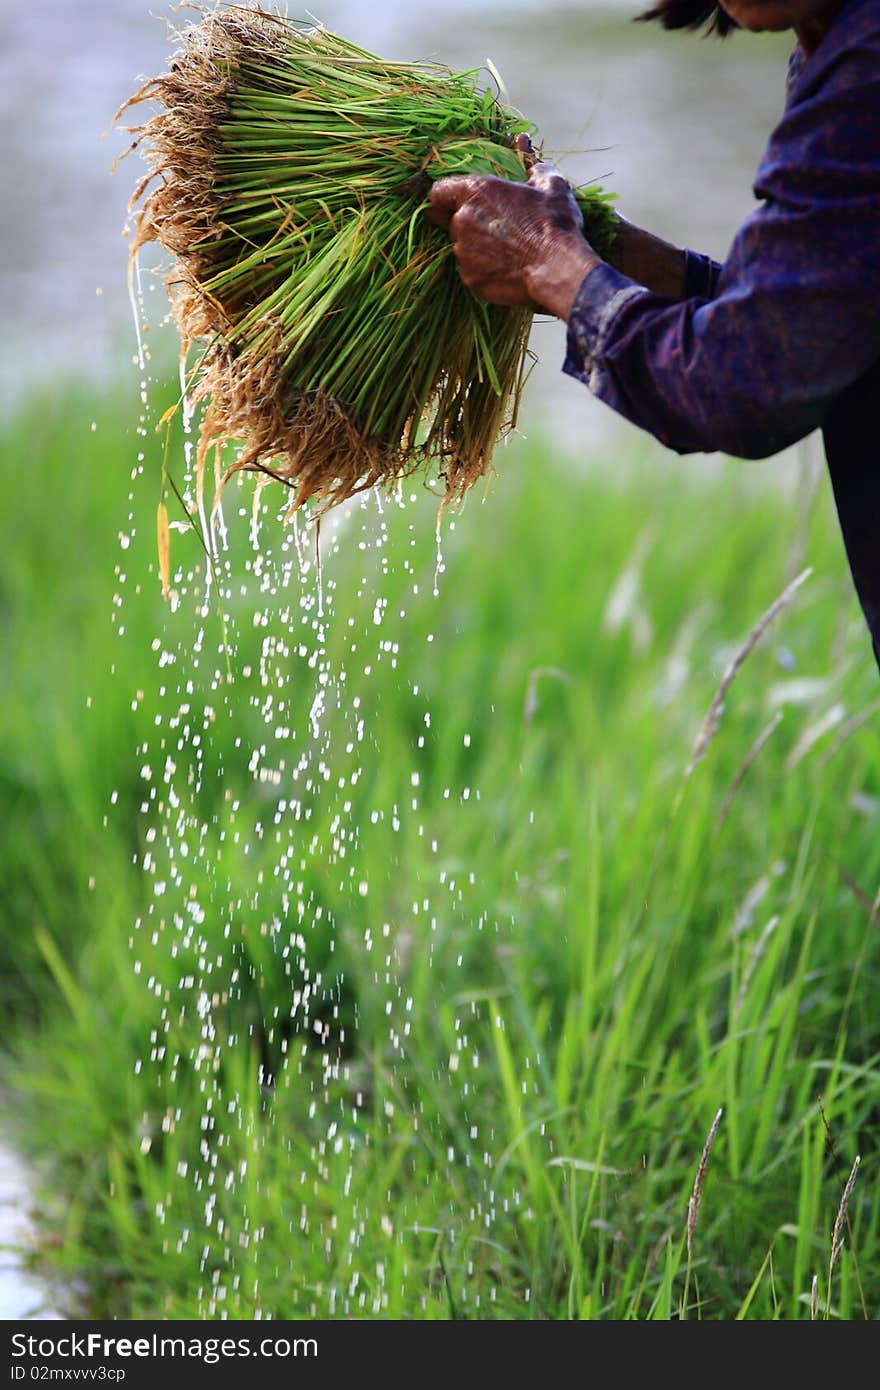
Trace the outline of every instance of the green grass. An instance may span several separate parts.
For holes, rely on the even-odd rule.
[[[445,570],[434,598],[436,498],[357,510],[336,543],[325,532],[322,621],[312,567],[302,578],[274,515],[263,519],[259,560],[248,546],[249,488],[228,492],[227,644],[214,607],[200,617],[201,549],[193,535],[173,534],[177,610],[162,604],[154,559],[159,444],[136,434],[137,395],[122,386],[97,399],[74,387],[31,399],[2,429],[2,453],[22,478],[0,560],[4,650],[0,774],[5,832],[0,861],[4,1083],[41,1184],[41,1267],[60,1276],[75,1313],[135,1317],[808,1318],[815,1274],[819,1315],[854,1319],[880,1310],[878,1235],[878,927],[871,908],[880,878],[880,769],[876,717],[840,739],[879,692],[825,485],[808,509],[773,484],[773,464],[702,469],[650,451],[585,472],[538,445],[507,447],[486,504],[473,497],[443,537]],[[682,774],[726,661],[803,561],[815,572],[740,670],[708,754],[685,785]],[[706,1136],[718,1108],[724,1109],[709,1161],[688,1270],[685,1218]],[[832,1228],[855,1155],[862,1158],[829,1291]],[[784,715],[724,809],[744,757],[779,709]],[[327,699],[315,730],[308,719],[318,689]],[[147,454],[127,502],[136,452]]]

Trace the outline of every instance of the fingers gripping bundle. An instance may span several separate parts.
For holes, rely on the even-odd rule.
[[[419,467],[436,468],[448,499],[459,497],[489,466],[494,442],[515,417],[526,360],[531,311],[488,306],[462,286],[447,236],[424,215],[431,181],[446,174],[482,172],[522,181],[527,171],[511,140],[531,127],[478,86],[476,74],[388,63],[321,29],[306,29],[257,8],[212,10],[180,35],[168,72],[146,83],[125,106],[150,99],[160,110],[132,132],[151,169],[131,200],[136,213],[134,250],[155,239],[177,258],[168,286],[185,353],[193,353],[191,400],[201,406],[199,473],[216,445],[219,483],[241,469],[260,471],[289,485],[294,508],[311,499],[321,509],[374,485],[387,485]],[[613,236],[615,216],[600,189],[578,193],[587,231],[600,253]],[[240,446],[234,461],[219,469],[220,447],[231,440]]]

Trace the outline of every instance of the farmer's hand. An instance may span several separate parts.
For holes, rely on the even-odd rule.
[[[447,177],[436,182],[431,189],[431,218],[449,231],[464,285],[494,304],[526,306],[549,312],[567,320],[575,297],[586,275],[602,262],[583,237],[581,214],[569,184],[553,166],[539,161],[532,167],[526,185],[491,176],[477,175]]]

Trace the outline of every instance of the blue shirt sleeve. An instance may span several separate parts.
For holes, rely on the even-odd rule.
[[[684,300],[659,297],[603,263],[581,285],[570,317],[565,371],[578,378],[611,407],[679,453],[721,450],[742,457],[767,457],[822,425],[832,402],[880,357],[880,5],[851,2],[838,22],[798,72],[784,117],[772,136],[754,187],[761,204],[740,228],[723,267],[687,252]]]
[[[710,258],[690,250],[685,250],[685,269],[681,299],[693,298],[707,300],[713,299],[717,293],[722,266]]]

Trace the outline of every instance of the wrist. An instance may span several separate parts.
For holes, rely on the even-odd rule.
[[[554,246],[548,255],[526,268],[526,285],[529,296],[533,302],[564,321],[568,320],[573,303],[586,276],[603,262],[582,237],[567,235],[563,242]]]

